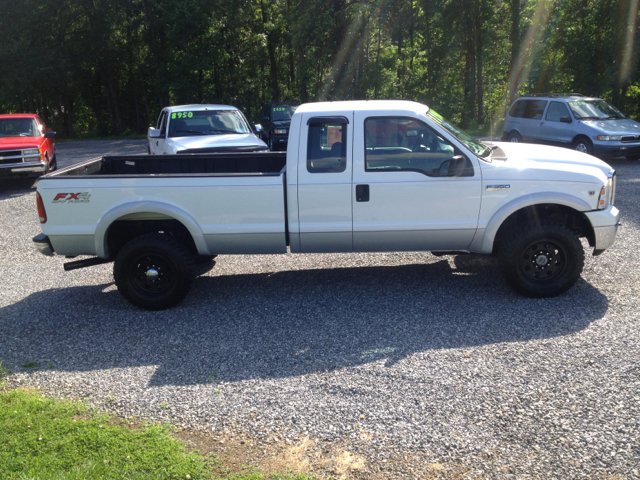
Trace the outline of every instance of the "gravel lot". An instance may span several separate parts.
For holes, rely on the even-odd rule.
[[[111,264],[64,273],[61,258],[47,258],[36,252],[30,239],[38,233],[33,181],[0,180],[0,361],[12,371],[10,386],[37,386],[50,395],[78,398],[117,415],[172,422],[185,428],[188,439],[220,454],[241,452],[255,464],[293,467],[334,478],[640,479],[640,259],[640,164],[621,160],[611,162],[619,174],[617,203],[624,217],[615,245],[600,257],[587,256],[583,277],[570,292],[556,299],[530,300],[514,294],[499,276],[495,259],[477,256],[436,257],[426,253],[349,254],[218,257],[214,269],[199,276],[185,302],[168,312],[145,312],[129,305],[114,288]],[[66,143],[58,147],[59,166],[106,153],[145,153],[145,141]]]

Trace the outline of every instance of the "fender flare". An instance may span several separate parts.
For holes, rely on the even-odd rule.
[[[544,204],[550,204],[563,205],[579,212],[584,212],[594,210],[586,200],[576,196],[558,192],[540,192],[521,196],[509,202],[498,209],[488,222],[484,230],[478,230],[472,242],[471,246],[472,251],[478,251],[484,254],[492,254],[493,248],[494,240],[499,228],[508,217],[517,211],[527,207]]]
[[[138,213],[151,213],[162,214],[178,221],[184,225],[192,236],[196,247],[200,255],[210,255],[204,236],[198,224],[189,214],[178,208],[170,204],[156,201],[145,201],[141,202],[130,202],[116,206],[107,212],[98,222],[95,232],[95,245],[97,257],[108,259],[108,249],[106,240],[107,236],[107,232],[112,223],[126,215]]]

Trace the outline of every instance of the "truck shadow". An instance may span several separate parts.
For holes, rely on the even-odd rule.
[[[470,347],[507,342],[523,342],[573,334],[606,315],[608,299],[582,279],[564,296],[552,299],[527,299],[512,293],[499,274],[493,257],[458,256],[453,265],[445,259],[433,263],[398,266],[292,271],[264,274],[206,276],[198,278],[189,297],[175,309],[161,312],[147,312],[128,305],[111,284],[47,290],[33,294],[15,304],[0,308],[0,361],[19,372],[26,362],[38,361],[41,368],[75,371],[156,365],[157,369],[149,381],[149,386],[198,384],[296,376],[351,367],[381,361],[388,366],[409,356],[434,350]]]
[[[31,177],[0,177],[0,200],[18,197],[30,194],[35,194],[35,187],[37,182],[37,178]]]

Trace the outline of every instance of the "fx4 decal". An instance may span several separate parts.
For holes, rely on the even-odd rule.
[[[82,192],[78,193],[58,193],[53,199],[52,203],[89,203],[89,199],[91,194],[87,192]]]

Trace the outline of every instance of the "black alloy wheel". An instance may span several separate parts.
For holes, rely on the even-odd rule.
[[[183,244],[168,234],[153,233],[140,236],[127,243],[118,254],[114,266],[114,277],[117,288],[128,301],[137,306],[149,310],[160,310],[174,306],[184,299],[190,289],[194,274],[194,257]]]
[[[498,258],[504,275],[509,284],[517,291],[526,296],[534,298],[554,297],[563,293],[573,286],[580,276],[584,265],[584,250],[582,244],[576,234],[566,226],[545,219],[537,223],[523,225],[515,230],[504,242],[497,253]]]

